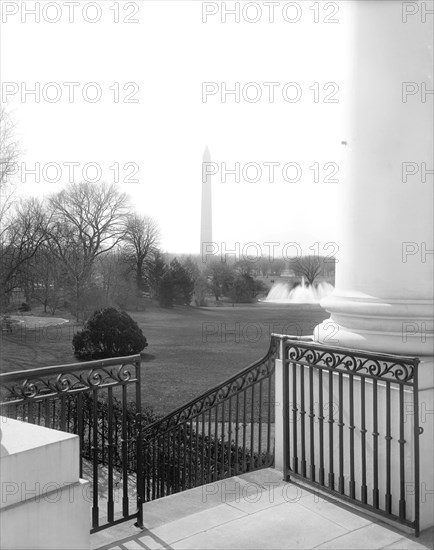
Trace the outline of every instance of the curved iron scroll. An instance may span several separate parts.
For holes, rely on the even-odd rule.
[[[19,405],[31,401],[49,399],[53,397],[114,386],[137,381],[137,365],[140,365],[140,355],[121,358],[117,357],[115,361],[108,360],[53,367],[7,373],[0,375],[0,405]]]
[[[289,338],[285,340],[285,359],[293,363],[357,375],[387,381],[387,380],[412,386],[416,366],[420,361],[416,358],[369,352],[326,346],[319,344],[294,341]]]
[[[1,412],[3,416],[78,435],[80,451],[80,476],[92,480],[92,531],[120,521],[120,516],[125,520],[136,517],[138,524],[142,525],[142,507],[139,491],[135,496],[129,493],[128,484],[134,482],[141,486],[140,469],[137,465],[142,463],[142,443],[141,428],[142,424],[140,382],[140,355],[136,355],[12,372],[0,374],[0,398]],[[114,505],[115,484],[122,479],[122,511],[117,516]],[[106,490],[100,482],[103,475],[108,481]],[[101,505],[106,509],[105,515],[100,514]],[[136,504],[136,512],[132,511]]]

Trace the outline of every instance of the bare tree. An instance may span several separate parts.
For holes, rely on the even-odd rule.
[[[17,287],[21,287],[26,278],[28,263],[34,256],[40,247],[47,240],[47,229],[49,220],[41,202],[33,198],[19,202],[14,211],[14,216],[3,233],[0,245],[0,281],[3,294],[2,300],[7,303],[9,294]]]
[[[137,214],[130,214],[127,219],[124,240],[125,245],[124,250],[127,261],[132,265],[136,276],[137,286],[139,289],[143,289],[146,260],[156,251],[160,237],[160,233],[157,222],[150,217],[146,216],[141,216]]]
[[[235,272],[234,268],[225,262],[215,261],[207,266],[206,273],[210,284],[210,288],[217,302],[221,296],[228,295],[230,289],[233,283],[235,276]]]
[[[14,187],[11,181],[11,177],[17,170],[17,163],[20,152],[18,140],[15,137],[15,127],[4,107],[0,106],[0,225],[0,236],[6,230],[7,224],[5,223],[6,217],[13,203]]]
[[[49,204],[52,217],[49,238],[52,250],[63,263],[69,276],[73,289],[77,318],[79,313],[81,293],[89,283],[94,263],[99,256],[111,250],[121,241],[125,234],[125,221],[127,214],[128,199],[124,193],[120,193],[114,184],[94,184],[87,182],[71,184],[60,192],[50,197]]]
[[[63,289],[64,285],[64,267],[62,263],[53,253],[48,242],[44,242],[39,248],[32,259],[26,267],[26,277],[29,281],[28,285],[31,290],[31,297],[41,303],[44,308],[44,313],[49,308],[51,314],[54,314],[61,302],[64,295]]]
[[[141,297],[138,292],[133,274],[129,265],[125,263],[124,254],[118,250],[113,250],[108,253],[100,256],[97,261],[98,284],[103,292],[104,306],[110,306],[114,305],[124,309],[134,308],[138,310],[141,304]]]
[[[297,258],[291,262],[293,268],[296,275],[301,276],[305,278],[308,285],[312,285],[321,272],[322,268],[322,259],[318,256],[312,255],[304,256]]]

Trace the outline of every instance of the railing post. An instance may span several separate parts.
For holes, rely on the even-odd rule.
[[[284,478],[286,478],[288,468],[287,461],[287,454],[288,444],[286,435],[287,433],[287,417],[288,385],[284,383],[287,378],[287,371],[285,377],[285,372],[287,368],[285,364],[284,355],[285,346],[284,345],[284,339],[280,336],[279,349],[279,358],[275,358],[275,468],[283,473]]]
[[[142,471],[143,465],[142,423],[143,423],[142,415],[141,400],[141,358],[138,358],[135,363],[137,383],[136,384],[136,477],[137,509],[137,519],[136,526],[143,529],[143,481]]]

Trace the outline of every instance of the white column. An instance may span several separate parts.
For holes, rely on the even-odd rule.
[[[419,380],[419,425],[425,430],[420,439],[421,528],[433,525],[433,470],[432,466],[434,405],[433,357],[433,158],[433,27],[432,2],[403,2],[395,0],[359,1],[341,4],[351,19],[350,39],[348,44],[351,66],[346,98],[347,126],[341,140],[345,142],[341,204],[341,236],[334,293],[321,303],[332,316],[315,329],[315,339],[325,344],[420,357]]]
[[[344,164],[342,168],[341,225],[335,292],[321,303],[332,317],[315,329],[316,341],[347,347],[410,355],[433,355],[433,187],[432,162],[433,80],[433,16],[424,12],[433,2],[404,2],[392,0],[360,1],[342,4],[345,14],[351,18],[349,53],[351,68],[346,97],[347,127],[342,136]]]

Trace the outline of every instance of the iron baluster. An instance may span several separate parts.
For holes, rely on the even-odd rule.
[[[293,436],[293,470],[297,475],[298,471],[298,431],[297,427],[298,419],[297,413],[298,409],[297,404],[297,381],[296,364],[291,362],[293,377],[292,384],[293,382],[293,400],[292,407],[293,415],[292,420],[293,430],[292,428]]]
[[[351,373],[349,376],[349,425],[348,427],[350,431],[349,435],[350,439],[350,472],[349,493],[351,499],[355,499],[355,468],[354,445],[354,432],[355,428],[354,421],[354,378]]]
[[[107,510],[108,522],[112,522],[114,519],[114,504],[113,491],[114,493],[113,478],[114,473],[113,462],[114,445],[113,438],[114,433],[113,424],[113,389],[108,387],[108,481]]]
[[[235,416],[235,471],[235,475],[238,475],[239,471],[239,431],[240,427],[239,414],[239,394],[238,391],[236,395]]]
[[[385,438],[386,442],[386,485],[385,504],[385,508],[386,512],[390,514],[392,510],[391,477],[391,442],[392,438],[391,433],[391,414],[390,410],[391,404],[391,392],[390,383],[388,380],[386,383],[386,434]]]
[[[249,471],[253,470],[255,466],[254,459],[254,423],[255,415],[254,404],[255,400],[254,385],[251,385],[251,399],[250,430],[250,444],[249,467]]]
[[[319,476],[319,484],[324,487],[325,483],[325,478],[324,455],[324,413],[323,390],[323,373],[321,368],[318,373],[319,400],[319,418],[318,416],[319,424],[319,445],[320,453]]]
[[[329,370],[329,404],[328,411],[329,417],[328,421],[329,425],[329,470],[328,487],[334,491],[334,433],[333,435],[334,428],[334,416],[333,389],[333,372]]]
[[[124,517],[129,516],[129,506],[128,483],[128,443],[127,420],[127,387],[124,383],[122,386],[122,487],[123,491],[122,504],[122,512]]]
[[[300,364],[300,419],[301,427],[300,425],[301,437],[301,475],[306,478],[306,443],[305,430],[306,432],[305,423],[305,417],[306,413],[305,406],[305,395],[304,372],[304,366]]]
[[[361,469],[362,471],[361,500],[363,504],[367,504],[367,494],[366,471],[366,436],[367,430],[366,430],[365,407],[365,379],[361,377],[360,385],[361,383],[361,426],[360,430],[361,436]]]
[[[315,442],[315,430],[314,421],[315,417],[314,406],[314,390],[313,373],[313,369],[310,365],[309,370],[309,416],[310,452],[310,480],[315,481]]]
[[[232,477],[232,397],[229,398],[228,407],[228,477]]]
[[[339,430],[339,487],[339,493],[345,494],[344,467],[344,443],[343,430],[344,426],[343,417],[343,377],[342,373],[339,373],[339,390],[338,388],[339,396],[339,420],[338,424]]]
[[[259,383],[259,391],[258,404],[259,404],[258,413],[258,459],[256,467],[260,467],[262,464],[262,410],[263,388],[263,384],[262,379]]]
[[[92,398],[93,402],[92,421],[93,419],[93,437],[92,441],[91,454],[93,461],[93,495],[92,518],[92,527],[96,529],[99,525],[99,519],[98,478],[98,431],[97,427],[98,419],[98,401],[97,390],[93,390]],[[62,399],[62,416],[64,408]]]
[[[373,434],[372,432],[373,440],[373,504],[374,508],[378,509],[379,505],[378,473],[378,439],[379,435],[378,428],[378,392],[377,381],[375,378],[373,381]]]
[[[399,388],[399,407],[400,411],[399,418],[399,452],[400,474],[400,488],[399,511],[399,516],[400,520],[404,520],[406,517],[405,487],[405,466],[404,462],[405,458],[405,447],[404,416],[404,387],[401,385]]]

